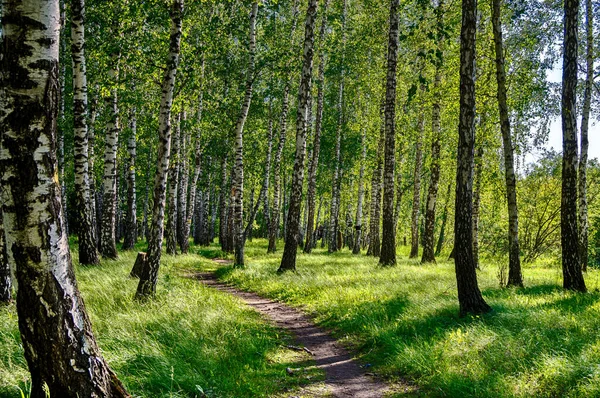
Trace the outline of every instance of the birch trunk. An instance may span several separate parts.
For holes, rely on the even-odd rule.
[[[221,246],[221,251],[227,251],[227,211],[228,209],[226,196],[227,188],[227,154],[225,154],[221,163],[221,181],[219,201],[219,242]]]
[[[291,78],[288,78],[283,92],[281,116],[279,124],[279,141],[275,157],[274,186],[273,201],[271,210],[269,232],[269,241],[267,253],[274,253],[276,250],[276,244],[279,233],[280,217],[280,208],[283,202],[281,175],[281,171],[282,167],[281,163],[283,150],[285,145],[287,129],[287,121],[289,109],[289,94],[292,82]],[[295,35],[299,10],[298,9],[298,0],[294,0],[293,9],[293,19],[290,37],[292,38],[290,45],[293,49],[295,45],[293,39]],[[289,61],[287,67],[289,67]]]
[[[577,168],[578,164],[577,149],[577,123],[576,96],[577,86],[578,24],[579,0],[564,0],[564,38],[562,88],[562,107],[563,155],[562,168],[561,235],[563,281],[563,288],[571,290],[585,292],[586,288],[582,272],[580,250],[580,237],[578,229],[577,198]]]
[[[272,103],[270,99],[269,104],[269,119],[267,133],[267,149],[263,179],[259,196],[254,206],[250,206],[251,210],[244,233],[244,239],[251,238],[252,227],[260,206],[264,204],[265,213],[264,211],[265,225],[270,226],[269,217],[268,195],[270,178],[273,140]]]
[[[201,131],[199,126],[195,137],[194,158],[194,172],[191,181],[187,201],[187,205],[185,222],[183,226],[183,236],[189,237],[182,241],[181,250],[183,254],[187,254],[189,249],[189,238],[192,219],[195,213],[196,197],[198,191],[197,187],[199,179],[202,173],[202,150]],[[203,101],[203,91],[201,87],[198,104],[197,123],[200,123],[202,119]],[[204,82],[205,64],[205,60],[203,56],[202,60],[201,75],[202,82]],[[196,236],[193,237],[196,244]]]
[[[71,34],[72,40],[71,48],[73,65],[73,113],[74,135],[74,188],[76,200],[75,206],[79,223],[78,233],[79,253],[79,262],[83,265],[99,265],[99,258],[94,237],[94,226],[92,222],[92,210],[90,204],[91,200],[89,185],[88,133],[87,122],[88,102],[87,89],[86,61],[84,52],[85,40],[84,28],[85,12],[84,0],[73,0],[71,8],[72,16]]]
[[[58,1],[20,0],[5,0],[3,4],[2,33],[2,45],[4,56],[0,71],[4,77],[0,87],[0,132],[0,180],[3,187],[1,199],[9,261],[14,266],[19,288],[17,299],[18,322],[24,353],[31,375],[31,397],[129,397],[122,385],[103,358],[97,345],[85,307],[77,287],[65,230],[56,156],[57,134],[60,12]]]
[[[7,303],[11,302],[12,298],[12,287],[11,272],[8,260],[4,229],[3,224],[3,213],[2,206],[0,206],[0,303]]]
[[[168,174],[168,188],[167,201],[168,208],[166,232],[166,253],[170,255],[177,255],[177,249],[177,194],[179,170],[180,150],[181,114],[177,114],[175,130],[171,139],[173,149]]]
[[[440,173],[441,130],[440,125],[440,92],[439,87],[441,83],[441,65],[436,65],[434,84],[434,93],[435,97],[432,109],[432,130],[433,136],[431,150],[431,175],[426,204],[425,225],[423,240],[423,250],[421,263],[435,263],[434,243],[435,223],[435,218],[439,183]]]
[[[95,144],[95,126],[97,114],[97,108],[98,102],[96,97],[93,97],[90,106],[90,122],[88,128],[88,161],[89,183],[89,203],[92,220],[92,230],[94,245],[98,249],[99,239],[98,241],[99,231],[99,227],[97,214],[96,197],[97,194],[96,189],[96,176],[94,168],[95,162],[94,152]]]
[[[256,37],[256,23],[258,8],[258,2],[254,1],[251,8],[250,19],[249,48],[249,60],[246,79],[245,94],[241,110],[236,125],[234,150],[235,154],[234,165],[234,172],[232,182],[232,200],[234,205],[233,220],[234,254],[234,267],[244,267],[244,253],[245,241],[243,221],[243,201],[244,179],[243,154],[243,130],[248,114],[253,92],[253,85],[255,69]]]
[[[347,2],[344,0],[343,3],[342,28],[342,48],[341,73],[337,108],[338,116],[336,132],[335,159],[335,166],[333,178],[331,209],[331,223],[330,221],[331,234],[328,251],[331,253],[340,250],[337,237],[340,229],[339,224],[341,177],[341,144],[343,128],[344,80],[345,57],[346,31],[346,24]]]
[[[366,158],[366,132],[364,127],[363,132],[361,137],[362,145],[362,154],[358,185],[358,196],[356,216],[355,223],[355,234],[353,250],[353,254],[360,254],[361,243],[362,225],[363,202],[364,196],[364,184],[363,184],[365,168]]]
[[[456,191],[455,206],[455,270],[457,282],[459,304],[461,316],[470,313],[477,314],[487,312],[491,309],[484,300],[478,287],[477,278],[473,257],[472,208],[474,140],[475,136],[475,77],[477,0],[462,0],[462,19],[460,59],[460,100],[459,123],[459,137],[457,155]]]
[[[173,0],[170,10],[171,25],[170,34],[169,54],[166,61],[166,68],[164,72],[162,84],[162,93],[159,117],[159,136],[157,164],[154,186],[152,227],[148,243],[147,260],[146,266],[143,270],[137,290],[136,297],[141,298],[149,297],[155,294],[159,268],[160,264],[163,235],[164,212],[165,208],[167,175],[169,167],[171,139],[171,110],[176,76],[179,60],[181,35],[182,35],[183,0]]]
[[[335,164],[334,173],[332,181],[332,197],[330,213],[330,238],[328,252],[336,252],[342,248],[337,245],[337,238],[339,227],[340,188],[341,180],[340,174],[341,162],[341,139],[343,120],[343,98],[344,88],[343,75],[338,94],[338,102],[337,106],[338,116],[336,132],[335,159]]]
[[[316,83],[317,87],[317,103],[312,157],[310,160],[308,180],[307,205],[308,209],[307,222],[307,237],[304,248],[304,253],[310,253],[315,245],[313,241],[315,236],[316,226],[314,219],[315,217],[316,191],[316,178],[320,153],[320,139],[322,130],[322,126],[324,102],[324,93],[325,45],[325,36],[327,29],[327,11],[330,0],[325,0],[322,10],[321,25],[319,35],[319,62],[318,75]]]
[[[59,85],[60,83],[59,104],[58,137],[58,155],[59,177],[61,185],[61,197],[63,208],[63,215],[66,233],[69,234],[68,223],[67,194],[65,175],[65,129],[66,125],[65,116],[65,93],[66,71],[66,62],[59,62],[60,66]],[[60,0],[60,54],[66,58],[67,47],[66,32],[66,13],[64,0]]]
[[[479,264],[479,218],[481,199],[481,186],[483,154],[483,146],[479,146],[476,150],[474,161],[475,162],[474,179],[474,187],[473,202],[472,223],[473,247],[473,261],[475,269],[480,269]]]
[[[105,98],[106,106],[109,110],[110,116],[106,129],[104,161],[103,192],[103,200],[101,226],[100,251],[103,257],[111,259],[116,259],[118,255],[116,247],[116,212],[117,190],[117,167],[116,165],[118,138],[120,130],[119,122],[118,95],[116,86],[118,82],[119,74],[119,69],[118,64],[120,55],[118,50],[111,55],[113,66],[109,71],[109,77],[115,86],[112,91],[110,96]]]
[[[191,138],[185,123],[187,119],[187,114],[184,110],[182,114],[182,120],[183,128],[181,129],[180,140],[180,152],[178,193],[177,218],[177,240],[182,254],[187,254],[189,246],[189,228],[186,229],[188,203],[187,205],[189,178],[189,149],[191,141],[190,140]]]
[[[423,152],[422,148],[423,144],[424,126],[424,102],[421,97],[421,103],[418,119],[418,129],[416,143],[415,165],[413,177],[413,199],[411,217],[411,250],[409,258],[414,258],[418,257],[419,245],[419,228],[418,224],[419,220],[421,203],[421,176],[423,161]],[[421,96],[423,95],[424,88],[421,86]]]
[[[378,140],[378,144],[376,158],[376,166],[371,179],[371,201],[370,210],[369,243],[367,254],[375,257],[379,257],[381,248],[380,237],[381,208],[382,190],[383,155],[385,142],[385,98],[381,102],[380,111],[381,117],[380,136]]]
[[[501,128],[503,143],[505,174],[505,178],[509,223],[508,233],[509,251],[509,272],[507,286],[523,287],[523,279],[521,271],[518,225],[518,214],[516,180],[514,164],[514,156],[507,102],[507,95],[504,50],[502,33],[501,16],[501,10],[502,0],[492,0],[492,21],[494,38],[496,61],[497,95]]]
[[[582,270],[587,272],[588,260],[588,220],[587,179],[588,145],[589,147],[588,135],[590,115],[592,91],[592,87],[594,78],[594,60],[593,56],[594,52],[593,19],[592,0],[586,0],[586,75],[583,104],[581,132],[581,146],[579,162],[579,173],[578,188],[580,244],[580,253]]]
[[[396,250],[394,216],[394,194],[395,182],[394,177],[395,155],[396,150],[395,145],[395,128],[396,78],[397,62],[399,39],[399,17],[398,12],[399,0],[391,0],[390,11],[390,19],[388,43],[386,87],[385,112],[385,147],[384,152],[385,156],[384,169],[383,216],[383,231],[381,252],[379,263],[385,266],[391,266],[396,264]]]
[[[448,206],[450,202],[451,198],[452,184],[453,183],[449,182],[446,195],[446,199],[443,210],[442,215],[442,221],[440,229],[440,233],[436,247],[435,256],[439,256],[441,252],[443,245],[445,241],[445,234],[446,226],[448,215]]]
[[[312,79],[314,47],[314,28],[317,11],[317,0],[309,0],[306,17],[303,57],[303,64],[298,96],[298,107],[296,119],[296,150],[293,174],[291,184],[290,200],[287,218],[287,227],[284,251],[278,272],[296,270],[296,256],[298,247],[299,229],[303,187],[306,149],[306,134],[307,118]]]
[[[130,135],[127,142],[128,160],[128,166],[126,174],[127,180],[127,208],[125,226],[124,241],[122,246],[123,250],[133,250],[136,242],[137,242],[137,222],[136,189],[136,173],[137,127],[136,110],[134,106],[132,110],[130,125]]]
[[[119,65],[120,54],[118,49],[115,49],[111,55],[112,66],[108,73],[110,79],[114,87],[110,95],[105,98],[106,106],[110,113],[110,117],[106,129],[104,161],[103,192],[103,200],[101,226],[100,247],[100,252],[104,258],[115,259],[119,256],[116,247],[116,218],[117,186],[117,167],[116,163],[117,157],[118,136],[120,131],[118,101],[118,92],[117,87],[119,76]],[[118,29],[115,28],[115,34]]]

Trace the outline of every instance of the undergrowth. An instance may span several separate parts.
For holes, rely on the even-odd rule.
[[[310,368],[311,360],[307,355],[285,348],[290,342],[289,336],[264,322],[256,312],[244,306],[234,297],[205,287],[188,275],[202,260],[208,267],[210,262],[197,255],[173,256],[163,255],[156,298],[142,304],[132,300],[138,280],[127,277],[136,257],[136,252],[121,252],[117,261],[103,261],[99,267],[76,267],[76,276],[102,352],[111,367],[124,383],[134,397],[243,397],[286,396],[300,387],[320,382],[323,378],[320,372]],[[27,395],[29,388],[29,376],[18,331],[15,304],[0,308],[0,397],[21,397],[20,389]],[[308,371],[292,377],[286,374],[286,367],[307,367]]]

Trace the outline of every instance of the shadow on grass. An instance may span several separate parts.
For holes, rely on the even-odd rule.
[[[146,349],[139,350],[135,355],[120,363],[113,363],[113,368],[125,381],[131,391],[143,391],[146,397],[184,397],[205,396],[234,397],[269,396],[298,387],[304,387],[323,379],[318,371],[309,369],[313,362],[305,356],[284,351],[281,346],[289,343],[289,338],[273,328],[256,322],[247,324],[227,325],[233,329],[219,331],[219,325],[192,324],[187,327],[170,320],[166,322],[148,322],[143,326],[147,331]],[[287,368],[309,368],[302,376],[290,378],[286,372]],[[194,333],[193,329],[207,327],[210,333]],[[272,336],[278,336],[280,340],[276,342]]]

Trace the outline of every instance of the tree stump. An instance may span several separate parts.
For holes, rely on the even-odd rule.
[[[147,253],[143,252],[138,252],[138,254],[134,265],[133,268],[130,273],[130,277],[139,278],[141,275],[143,270],[146,265],[147,261]]]

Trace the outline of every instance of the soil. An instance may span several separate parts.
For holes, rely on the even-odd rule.
[[[205,285],[231,294],[240,298],[248,305],[257,310],[278,327],[291,332],[300,348],[312,354],[317,366],[325,372],[325,383],[329,390],[329,394],[337,398],[379,398],[392,391],[389,387],[381,381],[375,378],[353,358],[350,352],[346,349],[325,330],[317,326],[304,314],[298,310],[281,303],[264,298],[254,293],[242,291],[221,282],[211,273],[199,273],[194,276]],[[231,263],[227,260],[215,260],[223,265]],[[290,368],[287,372],[294,372]]]

